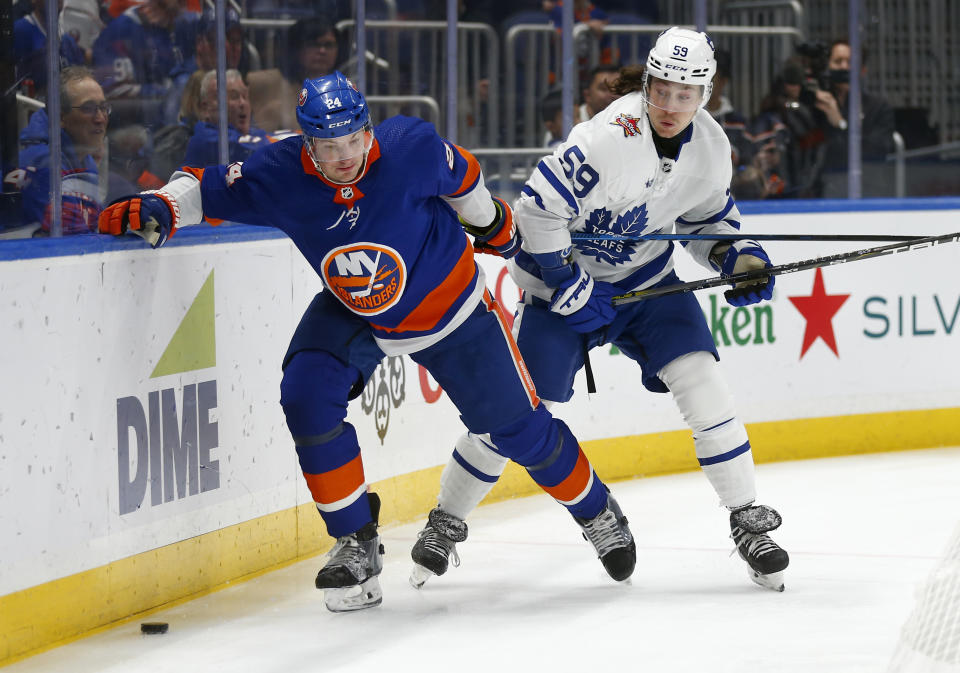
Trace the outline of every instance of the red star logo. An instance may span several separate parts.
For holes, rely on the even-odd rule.
[[[826,295],[821,267],[817,268],[812,292],[810,296],[787,297],[806,320],[806,325],[800,358],[802,359],[806,352],[818,337],[839,357],[832,325],[832,319],[849,297],[850,294]]]

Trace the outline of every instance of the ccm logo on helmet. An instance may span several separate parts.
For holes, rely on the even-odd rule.
[[[664,66],[666,70],[667,69],[682,71],[686,72],[688,68],[682,66],[671,64],[667,64]]]
[[[342,121],[333,123],[329,125],[329,128],[335,128],[349,124],[352,120],[351,119],[347,119]]]

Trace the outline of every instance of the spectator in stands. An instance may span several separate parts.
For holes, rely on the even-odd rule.
[[[599,57],[599,64],[613,65],[619,61],[619,54],[608,34],[603,33],[609,22],[608,14],[588,0],[571,0],[574,2],[573,19],[575,23],[582,23],[588,26],[589,31],[581,34],[582,38],[576,42],[575,47],[580,81],[586,81],[588,74],[591,40],[599,41],[600,52]],[[542,0],[542,6],[559,34],[562,28],[563,0]],[[556,73],[551,71],[551,83],[555,82]]]
[[[165,181],[184,164],[187,147],[196,125],[201,118],[201,83],[207,72],[198,70],[192,74],[185,85],[181,99],[177,123],[165,126],[154,134],[151,162],[151,172]]]
[[[620,97],[611,91],[609,86],[619,75],[619,66],[612,64],[600,64],[591,70],[586,81],[586,86],[582,91],[583,103],[579,106],[578,116],[580,121],[588,120],[607,107],[613,101]]]
[[[46,93],[46,63],[47,43],[46,24],[47,20],[45,0],[32,0],[32,12],[14,22],[14,57],[16,61],[16,75],[21,84],[21,91],[29,97],[45,99]],[[82,65],[85,61],[84,53],[72,36],[61,32],[60,43],[61,68],[73,65]],[[61,0],[59,6],[63,8]]]
[[[739,168],[751,168],[757,171],[763,183],[764,187],[761,198],[784,198],[796,196],[795,191],[796,187],[786,160],[786,146],[788,135],[786,127],[777,118],[767,117],[750,125],[749,131],[745,135],[752,143],[753,147],[749,151],[750,161]],[[769,124],[763,127],[763,123]]]
[[[101,17],[101,6],[99,0],[64,0],[60,20],[61,31],[72,36],[84,53],[86,62],[90,62],[92,58],[92,47],[95,40],[106,25]]]
[[[251,117],[248,90],[238,70],[229,70],[226,72],[227,88],[228,148],[229,162],[244,161],[253,151],[270,143],[272,139],[261,129],[251,127]],[[218,112],[217,79],[215,70],[205,74],[201,82],[200,96],[201,104],[201,120],[195,125],[194,132],[188,143],[184,164],[193,167],[203,167],[219,164],[218,141]]]
[[[750,165],[740,167],[734,171],[731,181],[730,190],[731,196],[738,202],[742,201],[761,200],[767,197],[766,190],[766,186],[763,174],[759,169]]]
[[[104,139],[109,120],[110,109],[103,92],[90,70],[83,66],[69,66],[61,71],[59,89],[61,108],[61,139],[62,228],[65,235],[96,232],[97,218],[102,207],[99,195],[99,180],[97,166],[104,150]],[[50,159],[48,118],[44,109],[33,114],[20,136],[22,148],[19,159],[19,168],[7,175],[4,181],[15,186],[22,192],[22,221],[24,225],[37,226],[47,233],[51,230],[50,185]]]
[[[547,147],[552,147],[563,141],[566,136],[563,129],[562,108],[562,90],[555,89],[546,93],[540,100],[540,116],[545,128],[545,132],[543,144]],[[574,114],[573,125],[579,123],[578,115],[579,109],[574,107]]]
[[[848,131],[851,49],[846,39],[839,39],[830,44],[826,76],[827,87],[816,92],[816,108],[822,112],[825,118],[824,129],[827,142],[825,162],[825,180],[833,186],[827,185],[827,196],[845,196],[846,190],[845,174],[848,166]],[[861,86],[860,112],[861,116],[861,150],[863,162],[883,162],[887,154],[893,152],[894,112],[888,102],[879,97],[864,93]],[[861,63],[861,84],[866,73],[866,52],[863,51]],[[864,191],[869,191],[865,174]]]
[[[816,79],[798,59],[789,59],[769,92],[761,102],[759,114],[750,122],[750,134],[756,137],[774,128],[780,136],[783,153],[784,174],[788,176],[786,180],[790,187],[786,195],[798,198],[820,198],[823,192],[823,171],[826,149],[826,139],[823,127],[823,114],[814,105]]]
[[[718,49],[714,52],[717,63],[717,70],[713,80],[713,86],[710,98],[705,108],[721,126],[729,139],[731,146],[733,166],[735,170],[749,164],[752,160],[752,142],[747,136],[746,121],[745,117],[735,110],[725,92],[731,76],[731,57],[729,51]]]
[[[286,41],[287,49],[281,60],[281,68],[252,72],[248,76],[253,117],[260,126],[271,131],[299,128],[295,113],[297,101],[304,79],[320,77],[336,70],[341,60],[341,38],[331,18],[318,16],[299,20],[289,30]]]
[[[129,125],[109,133],[109,174],[107,198],[108,202],[134,192],[162,187],[167,182],[150,173],[149,167],[152,150],[151,138],[147,129],[139,125]]]
[[[163,117],[165,100],[171,88],[172,79],[181,74],[185,66],[183,54],[192,52],[192,45],[184,41],[194,32],[182,25],[191,19],[181,16],[184,0],[145,0],[142,4],[134,6],[109,23],[93,44],[93,64],[108,96],[117,109],[118,117],[127,122],[143,123],[149,127],[158,127],[167,122]]]
[[[193,55],[185,60],[184,65],[178,69],[165,102],[164,119],[168,124],[179,119],[179,111],[185,86],[193,73],[199,71],[206,72],[217,68],[216,33],[216,13],[212,8],[206,7],[194,26]],[[226,36],[225,52],[227,69],[236,69],[245,74],[241,64],[244,51],[244,34],[239,15],[234,9],[228,7],[225,20]]]

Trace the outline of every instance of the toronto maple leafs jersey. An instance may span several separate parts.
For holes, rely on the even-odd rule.
[[[540,278],[539,268],[529,253],[559,252],[571,247],[571,232],[633,236],[652,233],[735,233],[740,227],[740,214],[729,193],[732,168],[729,142],[720,125],[703,109],[698,110],[691,123],[682,133],[680,150],[675,160],[660,157],[639,91],[616,100],[590,120],[576,126],[550,156],[543,157],[528,180],[515,207],[515,217],[523,239],[523,250],[510,264],[512,277],[524,289],[548,301],[553,291]],[[624,292],[656,284],[672,270],[672,241],[625,242],[576,240],[572,245],[573,258],[596,279],[613,283]],[[686,250],[702,265],[711,268],[708,258],[715,241],[685,241]]]
[[[347,186],[333,184],[317,171],[298,135],[260,149],[244,162],[201,169],[185,168],[158,194],[174,205],[176,226],[198,223],[204,217],[278,228],[286,233],[320,276],[324,285],[345,307],[368,322],[381,349],[388,355],[414,352],[437,342],[465,320],[482,299],[485,277],[473,258],[473,248],[458,220],[458,213],[467,221],[484,227],[494,220],[495,209],[476,159],[468,152],[440,138],[432,124],[410,117],[393,117],[376,127],[366,172],[358,182]]]

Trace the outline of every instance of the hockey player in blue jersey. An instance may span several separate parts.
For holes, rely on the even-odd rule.
[[[515,212],[523,241],[522,251],[509,262],[511,276],[525,293],[512,329],[542,399],[562,403],[572,398],[574,375],[584,366],[584,351],[610,342],[640,366],[642,386],[653,392],[670,392],[693,435],[697,460],[723,505],[730,511],[731,534],[754,582],[781,591],[789,556],[767,534],[781,523],[779,514],[767,506],[753,504],[756,497],[751,446],[717,363],[718,353],[700,306],[691,294],[676,294],[613,307],[610,298],[630,291],[678,282],[672,263],[673,243],[665,241],[634,242],[571,240],[570,232],[636,235],[659,232],[693,234],[737,234],[740,226],[739,212],[728,191],[731,177],[730,146],[724,132],[703,108],[710,97],[711,80],[716,70],[713,44],[705,34],[673,27],[661,34],[648,57],[645,69],[622,69],[615,91],[623,96],[589,121],[575,127],[566,141],[541,161],[522,190]],[[455,545],[466,538],[465,518],[494,485],[506,462],[470,434],[461,437],[442,475],[438,502],[412,551],[415,585],[446,571],[449,558],[457,559]],[[726,275],[767,267],[771,262],[759,243],[745,236],[731,245],[703,239],[685,243],[685,250],[703,266]],[[763,282],[730,290],[729,303],[742,306],[772,298],[773,276]]]
[[[159,246],[180,227],[199,223],[205,217],[275,227],[287,233],[325,284],[301,318],[283,361],[281,402],[305,478],[329,534],[337,539],[330,558],[317,575],[316,586],[325,590],[325,604],[333,611],[354,610],[380,604],[381,549],[377,527],[380,500],[367,490],[358,438],[346,418],[348,400],[357,397],[383,356],[407,354],[431,373],[457,407],[465,426],[504,456],[526,467],[534,480],[569,510],[582,527],[605,526],[605,566],[616,579],[627,578],[635,565],[635,546],[624,518],[567,427],[541,405],[500,308],[485,288],[483,272],[473,259],[474,248],[464,230],[481,246],[510,258],[520,246],[509,206],[486,190],[478,162],[469,152],[439,137],[431,124],[418,119],[394,116],[373,129],[364,97],[340,72],[304,82],[296,111],[304,136],[287,138],[255,152],[246,162],[176,172],[164,188],[122,199],[104,210],[99,231],[116,235],[132,232]]]

